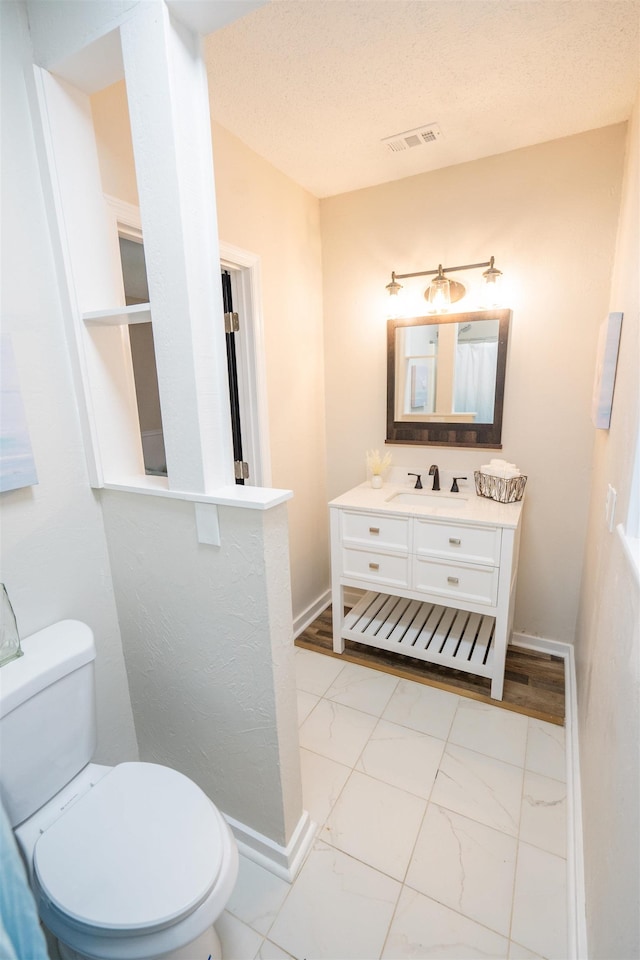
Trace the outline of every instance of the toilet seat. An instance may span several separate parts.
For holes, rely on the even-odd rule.
[[[173,769],[149,763],[124,763],[116,766],[39,837],[34,850],[34,875],[40,895],[48,901],[48,909],[76,931],[110,937],[150,934],[178,923],[198,909],[210,895],[220,874],[228,844],[225,835],[226,825],[208,798],[193,782]]]

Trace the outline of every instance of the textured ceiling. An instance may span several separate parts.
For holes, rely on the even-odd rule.
[[[638,85],[640,0],[387,0],[274,0],[206,38],[205,43],[213,117],[258,153],[318,197],[325,197],[627,120]],[[441,139],[394,154],[380,142],[383,138],[433,122],[440,126]]]

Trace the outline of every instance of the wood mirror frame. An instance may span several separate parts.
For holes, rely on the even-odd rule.
[[[508,308],[452,314],[443,314],[388,320],[387,328],[387,443],[501,448],[501,438],[508,336],[511,312]],[[453,323],[466,324],[482,320],[499,320],[499,326],[494,411],[493,423],[429,421],[399,421],[395,419],[396,401],[395,389],[396,359],[396,329],[403,327]]]

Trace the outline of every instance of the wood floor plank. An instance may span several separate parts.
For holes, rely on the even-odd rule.
[[[564,725],[565,708],[564,697],[564,660],[560,657],[509,645],[506,656],[504,698],[501,702],[490,698],[491,680],[421,661],[398,653],[381,650],[350,640],[345,641],[345,654],[337,654],[333,652],[331,607],[329,607],[295,639],[295,644],[299,647],[373,668],[406,679],[413,680],[512,711],[560,725]]]

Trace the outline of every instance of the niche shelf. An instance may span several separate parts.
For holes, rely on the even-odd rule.
[[[149,303],[143,303],[124,307],[118,307],[108,310],[96,311],[84,313],[82,316],[84,322],[91,325],[109,326],[128,325],[149,322],[151,321],[151,309]]]

